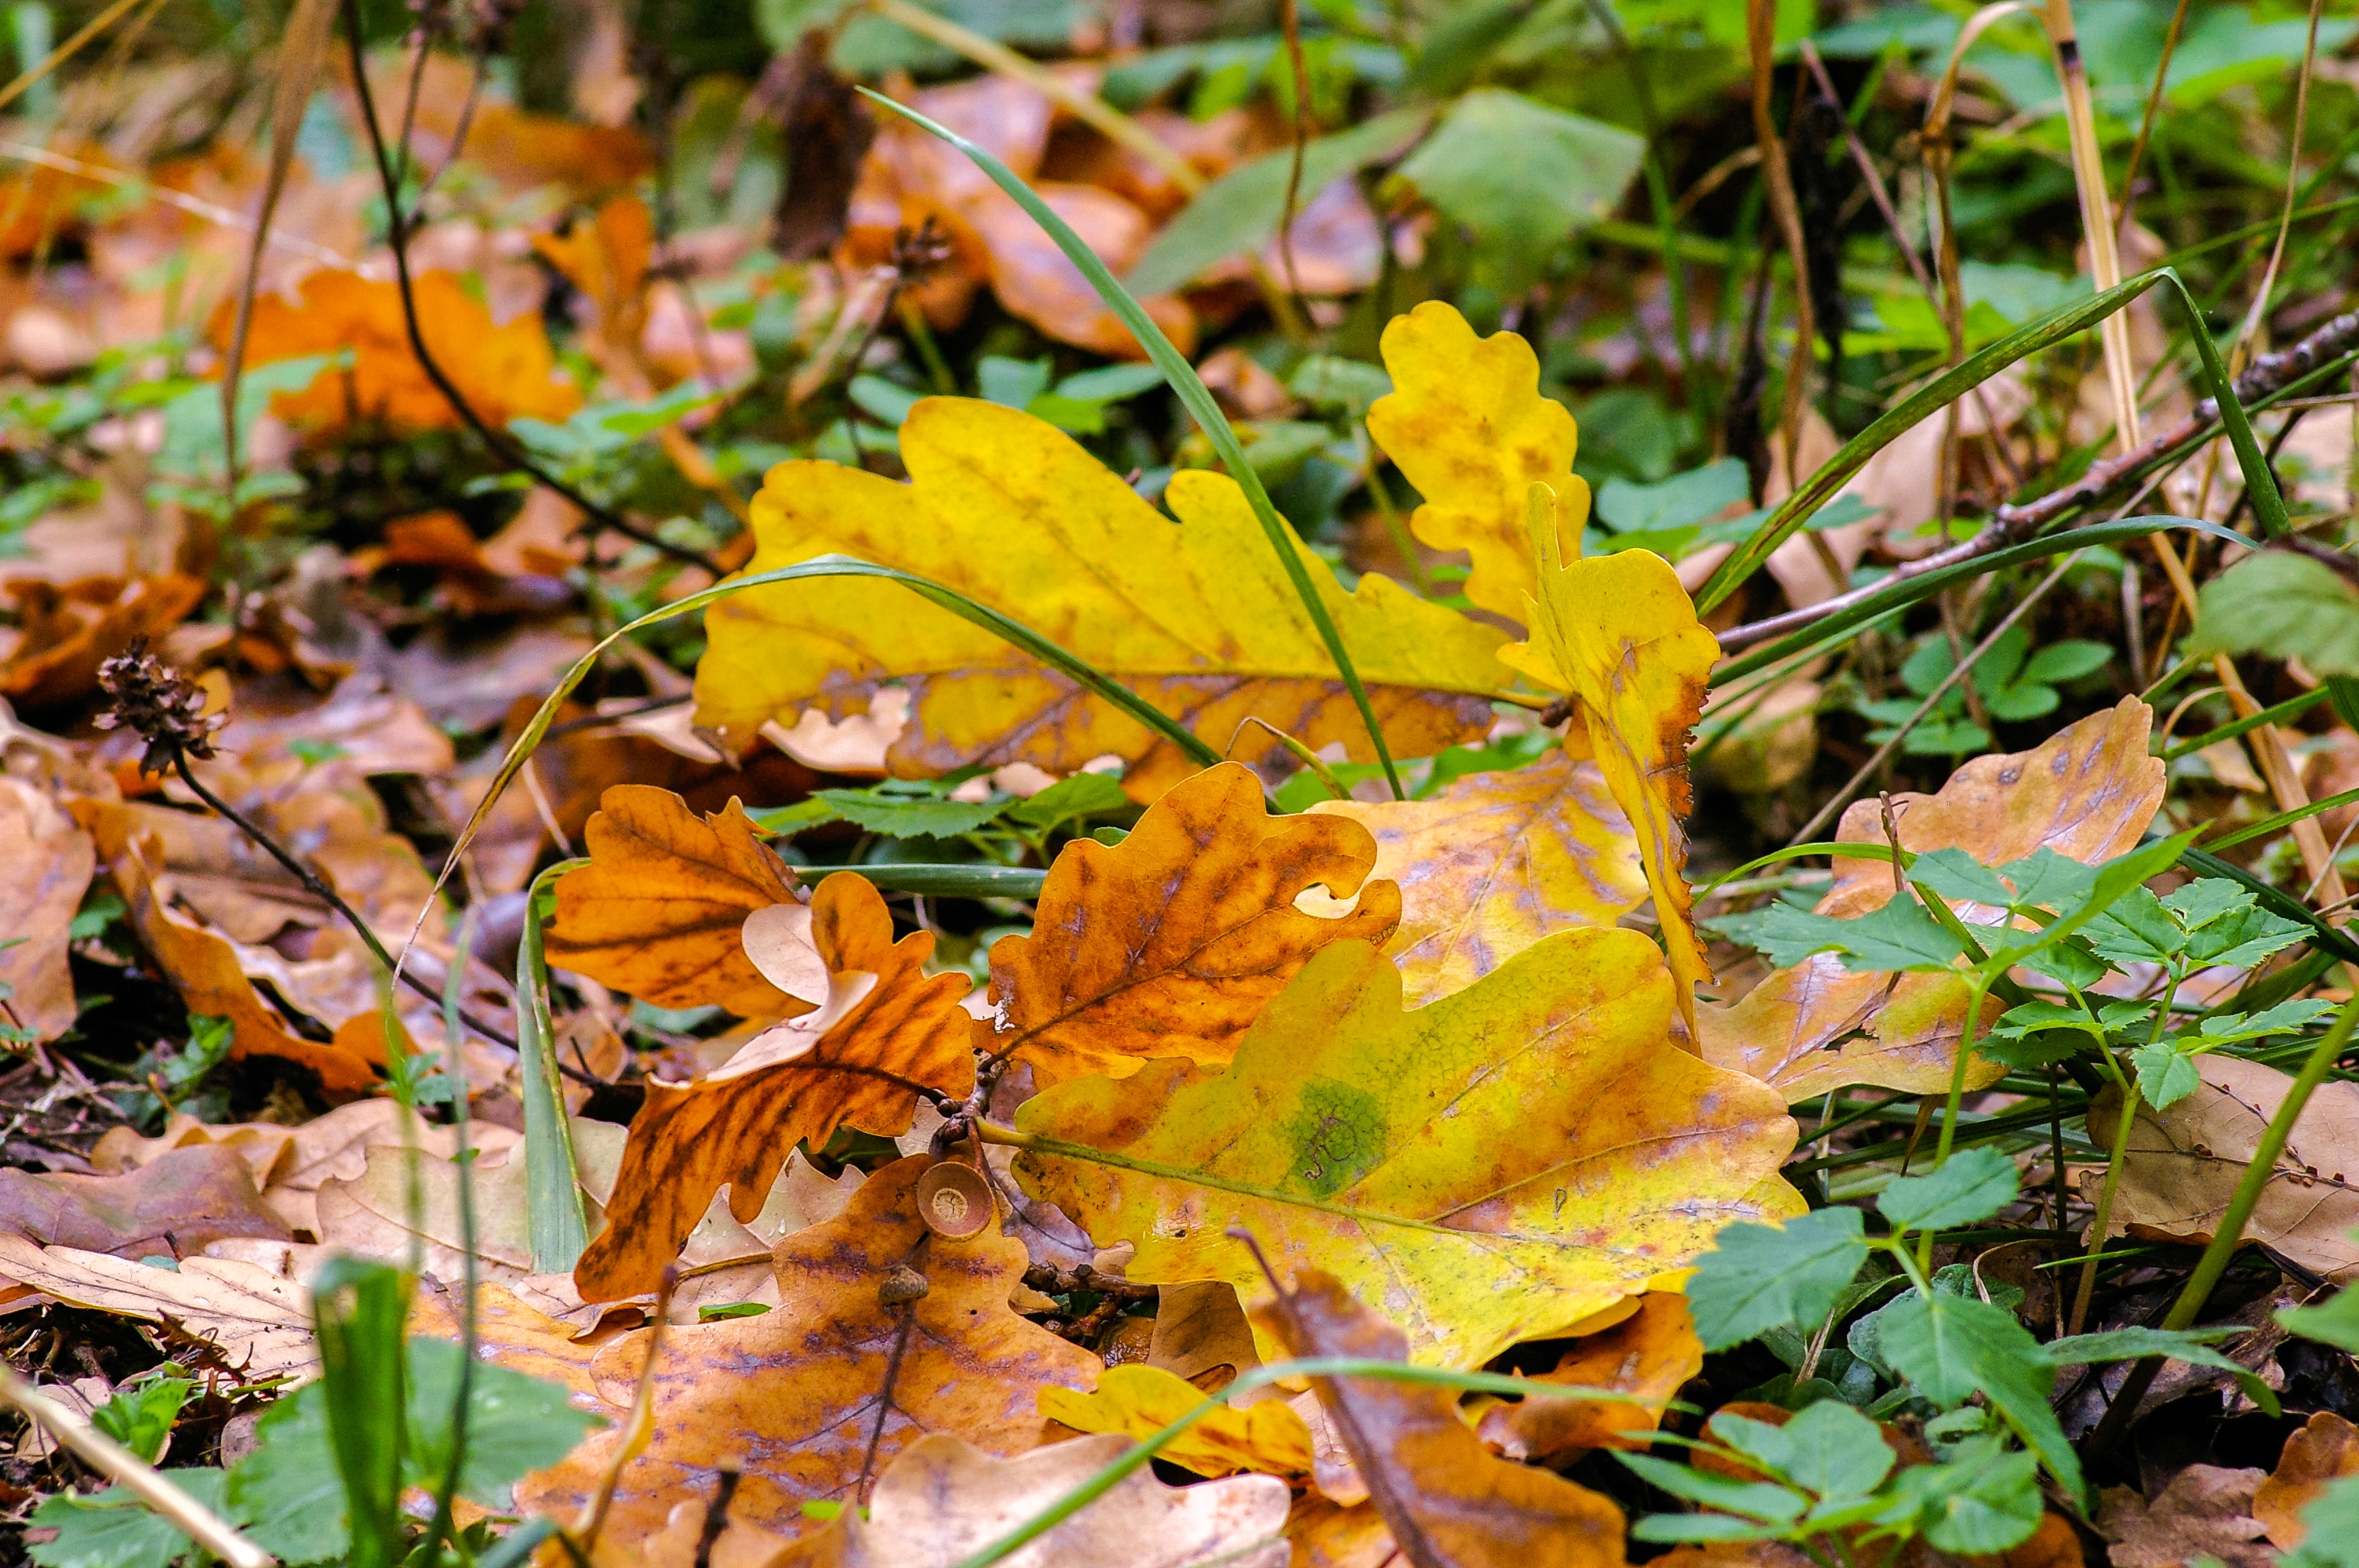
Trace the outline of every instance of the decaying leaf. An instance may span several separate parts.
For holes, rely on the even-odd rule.
[[[2286,1440],[2277,1465],[2257,1485],[2250,1512],[2262,1525],[2271,1543],[2288,1551],[2301,1544],[2308,1531],[2300,1514],[2332,1484],[2359,1471],[2359,1428],[2333,1411],[2319,1411]]]
[[[1854,1084],[1923,1093],[1946,1090],[1951,1079],[1971,993],[1959,976],[1926,971],[1892,975],[1845,970],[1839,955],[1819,954],[1793,968],[1772,972],[1735,1004],[1699,1008],[1700,1043],[1706,1061],[1759,1078],[1780,1091],[1789,1106]],[[2003,1065],[1979,1055],[1967,1070],[1967,1088],[1983,1089],[2005,1075]],[[2003,1001],[1985,1000],[1983,1025],[1986,1030],[2005,1010]]]
[[[130,925],[183,996],[190,1013],[229,1019],[234,1027],[233,1057],[258,1054],[289,1060],[318,1074],[321,1094],[340,1099],[355,1098],[374,1086],[383,1056],[381,1044],[363,1054],[342,1043],[314,1041],[294,1033],[256,991],[233,944],[170,907],[160,881],[161,847],[128,808],[92,801],[76,801],[75,813],[91,830],[98,850],[127,907]],[[364,1033],[351,1044],[366,1044]]]
[[[2030,752],[1977,757],[1957,769],[1937,795],[1896,793],[1891,796],[1900,845],[1914,853],[1957,847],[1994,868],[2027,857],[2042,847],[2092,865],[2117,857],[2136,847],[2163,800],[2167,768],[2147,748],[2153,711],[2136,697],[2125,697],[2115,707],[2067,726]],[[1846,918],[1880,907],[1892,896],[1890,862],[1836,857],[1833,882],[1817,912]],[[1846,808],[1834,837],[1838,841],[1881,843],[1885,838],[1881,803],[1867,798]]]
[[[556,917],[545,939],[548,961],[668,1010],[717,1004],[745,1017],[788,1017],[818,1006],[824,995],[791,996],[771,982],[747,951],[742,934],[749,914],[795,900],[791,873],[762,842],[738,803],[701,818],[670,791],[639,784],[608,788],[583,834],[592,864],[564,874],[556,883]]]
[[[2208,1242],[2293,1079],[2286,1073],[2220,1052],[2195,1058],[2201,1084],[2193,1093],[2158,1112],[2142,1102],[2135,1119],[2113,1214],[2113,1232],[2172,1241]],[[2345,1174],[2359,1175],[2359,1085],[2328,1080],[2309,1099],[2244,1230],[2244,1238],[2339,1283],[2359,1278],[2359,1245],[2351,1235],[2359,1223],[2359,1193]],[[2119,1091],[2109,1085],[2089,1106],[2088,1124],[2109,1136],[2120,1115]]]
[[[1101,1246],[1136,1242],[1128,1277],[1145,1283],[1223,1278],[1246,1292],[1261,1275],[1248,1251],[1223,1232],[1242,1225],[1283,1268],[1321,1267],[1402,1320],[1419,1362],[1476,1366],[1516,1341],[1558,1334],[1683,1264],[1730,1220],[1788,1217],[1800,1201],[1775,1174],[1796,1133],[1776,1094],[1671,1045],[1672,984],[1652,943],[1634,931],[1569,930],[1546,937],[1473,986],[1410,1013],[1402,1010],[1398,971],[1364,942],[1324,947],[1245,1033],[1224,1074],[1178,1062],[1152,1062],[1129,1079],[1084,1079],[1039,1096],[1018,1113],[1017,1129],[1038,1140],[1016,1163],[1020,1179],[1086,1227]]]
[[[178,1149],[145,1166],[116,1177],[39,1173],[0,1167],[0,1230],[45,1246],[62,1246],[136,1260],[149,1256],[179,1257],[223,1238],[286,1238],[286,1228],[263,1207],[245,1162],[235,1151],[219,1144]]]
[[[1312,1465],[1311,1438],[1300,1417],[1279,1400],[1266,1400],[1240,1408],[1223,1407],[1208,1413],[1159,1452],[1159,1458],[1203,1476],[1219,1476],[1249,1471],[1279,1476],[1307,1476]],[[1041,1414],[1081,1433],[1118,1434],[1135,1440],[1147,1438],[1195,1408],[1204,1398],[1203,1391],[1172,1373],[1150,1365],[1134,1364],[1108,1368],[1093,1392],[1083,1394],[1061,1388],[1043,1389],[1040,1399]]]
[[[1103,1368],[1097,1357],[1015,1315],[1006,1302],[1027,1263],[1022,1244],[988,1231],[962,1242],[933,1236],[920,1221],[913,1186],[930,1161],[919,1155],[876,1171],[840,1217],[783,1238],[774,1251],[780,1305],[763,1315],[674,1328],[658,1372],[654,1438],[646,1454],[625,1468],[606,1530],[624,1543],[660,1530],[676,1503],[711,1498],[722,1465],[744,1466],[730,1517],[792,1535],[812,1528],[799,1505],[813,1498],[853,1502],[872,1445],[878,1470],[927,1433],[948,1432],[996,1454],[1030,1449],[1042,1429],[1036,1400],[1043,1387],[1089,1388]],[[561,1465],[518,1486],[520,1504],[571,1520],[603,1470],[614,1436],[595,1437]],[[601,1352],[592,1367],[601,1396],[618,1413],[628,1404],[645,1352],[636,1337]],[[879,1301],[879,1287],[903,1268],[923,1276],[927,1292],[902,1307]]]
[[[934,946],[930,932],[893,939],[891,914],[873,884],[853,873],[836,873],[821,883],[811,902],[811,935],[832,975],[829,1005],[817,1013],[779,1025],[750,1043],[718,1072],[690,1085],[653,1084],[633,1125],[609,1211],[609,1223],[577,1264],[576,1281],[585,1300],[608,1300],[651,1291],[721,1185],[730,1185],[732,1212],[741,1222],[756,1216],[789,1152],[801,1141],[817,1149],[842,1125],[890,1137],[908,1130],[921,1085],[956,1098],[969,1092],[974,1077],[966,1016],[960,1005],[969,982],[958,972],[927,977],[922,967]]]
[[[2252,1516],[2256,1489],[2266,1473],[2256,1468],[2228,1468],[2197,1463],[2179,1472],[2150,1503],[2132,1487],[2107,1488],[2097,1521],[2100,1532],[2112,1542],[2108,1554],[2114,1568],[2172,1568],[2206,1559],[2234,1568],[2273,1568],[2277,1554],[2264,1542],[2264,1526]]]
[[[213,1344],[228,1365],[252,1382],[284,1376],[307,1377],[317,1371],[309,1291],[302,1284],[243,1260],[189,1255],[179,1260],[177,1271],[66,1246],[39,1247],[16,1235],[0,1233],[0,1274],[77,1306],[163,1325]]]
[[[1028,1063],[1043,1088],[1093,1073],[1125,1077],[1152,1058],[1179,1058],[1215,1068],[1232,1058],[1239,1036],[1320,946],[1343,939],[1384,941],[1399,919],[1400,890],[1368,874],[1376,854],[1365,830],[1344,821],[1268,815],[1258,777],[1243,766],[1226,762],[1175,784],[1114,847],[1078,838],[1060,850],[1041,892],[1034,935],[1002,938],[991,950],[991,1017],[974,1030],[977,1048]],[[1301,913],[1296,899],[1313,885],[1326,889],[1339,919]]]
[[[1612,1390],[1630,1395],[1626,1403],[1542,1397],[1491,1407],[1479,1422],[1479,1435],[1513,1459],[1545,1457],[1570,1450],[1603,1446],[1642,1448],[1681,1386],[1702,1370],[1703,1350],[1692,1329],[1685,1299],[1674,1294],[1650,1291],[1629,1304],[1636,1309],[1616,1325],[1580,1337],[1551,1371],[1534,1380]]]
[[[1378,846],[1373,875],[1398,882],[1402,905],[1401,925],[1383,948],[1402,971],[1406,999],[1419,1006],[1469,985],[1551,931],[1575,926],[1612,926],[1648,895],[1628,822],[1606,788],[1597,766],[1558,751],[1525,768],[1468,775],[1431,800],[1388,803],[1328,801],[1310,807],[1312,814],[1346,816],[1369,827]]]
[[[159,639],[180,623],[201,603],[208,588],[202,578],[173,571],[158,577],[135,579],[93,578],[60,585],[23,579],[7,584],[20,635],[0,665],[0,695],[26,711],[38,712],[78,701],[96,691],[99,665],[140,641]]]
[[[1549,1472],[1493,1456],[1458,1412],[1455,1393],[1437,1388],[1366,1379],[1320,1379],[1313,1383],[1369,1487],[1370,1500],[1409,1561],[1449,1568],[1524,1568],[1542,1563],[1562,1568],[1622,1568],[1623,1511],[1610,1500]],[[1310,1269],[1296,1273],[1293,1290],[1254,1312],[1257,1328],[1294,1357],[1346,1356],[1397,1360],[1408,1358],[1408,1338],[1330,1275]]]
[[[1686,763],[1690,731],[1701,715],[1711,669],[1720,657],[1717,642],[1698,620],[1692,603],[1670,565],[1651,552],[1636,549],[1586,560],[1561,544],[1561,517],[1556,529],[1537,522],[1530,535],[1538,556],[1537,597],[1530,600],[1531,640],[1502,650],[1500,658],[1543,685],[1575,696],[1580,712],[1567,733],[1568,752],[1588,751],[1630,823],[1661,928],[1682,1019],[1691,1038],[1695,1029],[1693,987],[1712,978],[1693,925],[1691,893],[1684,876],[1688,843],[1682,820],[1693,806]]]
[[[1009,1459],[998,1459],[948,1433],[934,1433],[906,1449],[875,1486],[865,1519],[848,1508],[830,1527],[799,1543],[778,1568],[949,1568],[1034,1517],[1124,1452],[1125,1440],[1110,1434],[1065,1442]],[[1284,1535],[1290,1498],[1283,1483],[1266,1476],[1243,1476],[1180,1488],[1138,1472],[1034,1542],[1002,1560],[1015,1568],[1095,1568],[1118,1562],[1127,1568],[1285,1568],[1290,1555]]]
[[[19,778],[0,777],[0,936],[19,938],[0,950],[0,973],[6,1019],[42,1040],[52,1039],[72,1025],[77,1011],[68,957],[72,917],[95,870],[95,853],[89,835],[45,793]]]
[[[899,432],[909,484],[815,460],[780,464],[753,503],[756,574],[835,551],[920,574],[1004,612],[1117,679],[1225,753],[1291,762],[1277,743],[1239,725],[1256,716],[1314,749],[1339,741],[1353,757],[1374,760],[1364,726],[1325,647],[1234,481],[1204,470],[1180,470],[1166,493],[1179,528],[1069,437],[1020,411],[962,398],[929,398],[917,405]],[[768,720],[790,725],[807,706],[838,716],[859,710],[889,681],[910,689],[910,722],[886,756],[902,776],[1024,761],[1062,773],[1112,752],[1130,762],[1133,795],[1149,800],[1194,766],[1154,732],[996,637],[886,581],[836,579],[755,589],[707,611],[709,648],[697,674],[698,720],[743,745]],[[1346,596],[1325,564],[1305,551],[1302,558],[1359,670],[1395,755],[1422,755],[1487,732],[1492,711],[1482,695],[1500,686],[1496,632],[1369,574]]]
[[[1571,471],[1578,440],[1575,422],[1563,405],[1539,392],[1539,361],[1523,337],[1506,330],[1481,340],[1451,304],[1430,299],[1386,324],[1379,347],[1396,390],[1374,403],[1366,414],[1369,433],[1425,499],[1409,522],[1418,538],[1437,550],[1468,550],[1473,562],[1465,590],[1473,604],[1521,624],[1538,589],[1527,522],[1527,494],[1532,483],[1547,483],[1559,497],[1560,528],[1577,542],[1590,513],[1590,486]]]

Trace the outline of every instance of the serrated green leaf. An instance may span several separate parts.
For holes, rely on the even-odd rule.
[[[2049,1403],[2054,1371],[2038,1361],[2038,1343],[2009,1311],[1980,1300],[1938,1292],[1908,1297],[1880,1313],[1879,1351],[1885,1360],[1936,1404],[1952,1408],[1980,1394],[2005,1418],[2071,1495],[2078,1495],[2083,1487],[2078,1460]]]
[[[1821,1324],[1867,1259],[1863,1214],[1851,1207],[1830,1207],[1799,1217],[1781,1228],[1745,1222],[1721,1230],[1715,1249],[1700,1256],[1686,1291],[1696,1332],[1707,1349],[1723,1349],[1783,1325]]]
[[[193,1551],[194,1542],[176,1526],[151,1510],[126,1488],[117,1486],[88,1498],[68,1492],[48,1498],[34,1512],[29,1522],[36,1527],[58,1530],[54,1540],[24,1547],[27,1558],[44,1568],[165,1568]],[[190,1467],[162,1472],[198,1502],[218,1515],[225,1510],[225,1474],[218,1469]]]
[[[2235,654],[2256,653],[2278,659],[2298,659],[2319,677],[2359,676],[2359,592],[2348,579],[2326,563],[2289,551],[2261,549],[2208,581],[2200,592],[2195,630],[2183,646],[2186,658],[2202,659],[2222,652]]]
[[[2015,1199],[2019,1186],[2019,1173],[2012,1161],[1993,1148],[1973,1147],[1955,1152],[1947,1162],[1927,1176],[1895,1179],[1877,1199],[1879,1210],[1897,1228],[1940,1230],[1990,1217]]]

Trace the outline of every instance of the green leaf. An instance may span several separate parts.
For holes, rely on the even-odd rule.
[[[1919,1529],[1931,1545],[1946,1553],[1978,1555],[1999,1553],[2027,1539],[2038,1527],[2045,1506],[2037,1482],[2037,1459],[2029,1453],[2007,1451],[1995,1438],[1980,1438],[1962,1444],[1951,1462],[1911,1467],[1896,1478],[1896,1489],[1916,1503]]]
[[[1998,873],[1984,866],[1962,849],[1947,848],[1919,854],[1908,867],[1907,875],[1942,898],[1986,904],[2002,909],[2011,906],[2016,895]]]
[[[973,803],[957,801],[939,795],[886,793],[877,790],[832,789],[817,791],[815,795],[841,816],[865,830],[897,838],[952,838],[977,830],[996,819],[1008,807],[1006,799]]]
[[[193,1550],[193,1541],[177,1527],[151,1510],[132,1493],[118,1485],[88,1498],[68,1492],[50,1497],[30,1517],[32,1526],[58,1530],[55,1540],[24,1548],[29,1560],[47,1568],[165,1568]],[[162,1472],[194,1499],[217,1514],[224,1512],[226,1476],[220,1469],[180,1468]]]
[[[563,1385],[479,1361],[470,1381],[465,1455],[457,1490],[473,1500],[501,1512],[512,1507],[507,1488],[528,1473],[557,1464],[592,1429],[603,1423],[600,1417],[573,1407]],[[415,1337],[409,1341],[409,1467],[415,1484],[430,1485],[441,1478],[451,1460],[451,1420],[464,1354],[457,1342]]]
[[[2019,686],[2057,684],[2082,678],[2103,668],[2112,658],[2112,650],[2102,643],[2075,639],[2050,643],[2033,654],[2017,679]]]
[[[2054,1372],[2038,1360],[2038,1344],[2009,1311],[1982,1301],[1937,1292],[1933,1295],[1914,1294],[1880,1313],[1879,1351],[1885,1361],[1935,1403],[1950,1409],[1981,1394],[2007,1422],[2071,1495],[2083,1489],[2078,1461],[2049,1402]]]
[[[1560,110],[1503,88],[1477,88],[1456,100],[1430,137],[1399,167],[1398,176],[1443,215],[1530,273],[1575,230],[1613,216],[1639,170],[1645,157],[1645,140],[1625,129]]]
[[[313,1281],[313,1317],[323,1374],[321,1383],[334,1472],[341,1476],[352,1527],[350,1568],[391,1568],[403,1557],[407,1530],[399,1505],[405,1478],[403,1454],[406,1422],[387,1419],[389,1413],[406,1410],[405,1325],[410,1297],[410,1280],[402,1271],[342,1255],[332,1259]]]
[[[1291,147],[1270,152],[1228,172],[1198,194],[1190,205],[1166,224],[1124,281],[1138,295],[1169,293],[1229,258],[1257,250],[1274,236],[1282,217],[1292,161]],[[1425,127],[1431,111],[1412,108],[1393,111],[1334,135],[1314,139],[1305,147],[1299,189],[1304,201],[1333,180],[1388,157]]]
[[[1792,968],[1815,952],[1832,950],[1844,955],[1846,969],[1858,970],[1948,969],[1964,953],[1955,935],[1935,920],[1914,898],[1896,898],[1866,914],[1848,919],[1821,915],[1783,904],[1769,906],[1746,926],[1745,935],[1776,968]]]
[[[2109,1363],[2160,1356],[2192,1365],[2229,1371],[2253,1400],[2272,1417],[2279,1413],[2277,1395],[2255,1374],[2204,1341],[2234,1336],[2240,1329],[2180,1331],[2137,1326],[2057,1339],[2040,1346],[2040,1357],[2049,1366],[2060,1367]]]
[[[2276,1314],[2277,1322],[2291,1333],[2359,1355],[2359,1291],[2345,1288],[2323,1304],[2280,1309]]]
[[[1863,1498],[1880,1486],[1897,1460],[1875,1422],[1838,1400],[1823,1400],[1806,1409],[1781,1426],[1727,1413],[1715,1416],[1706,1427],[1707,1435],[1822,1500]]]
[[[1150,363],[1119,363],[1103,366],[1067,376],[1054,386],[1053,395],[1072,401],[1101,406],[1124,401],[1164,384],[1163,373]]]
[[[2138,1093],[2149,1106],[2161,1110],[2194,1093],[2201,1082],[2192,1055],[2169,1041],[2137,1047],[2130,1054],[2136,1068]]]
[[[1748,498],[1748,477],[1743,461],[1726,458],[1653,484],[1638,484],[1619,477],[1606,479],[1596,491],[1594,512],[1600,523],[1616,534],[1700,525],[1730,506]]]
[[[2183,649],[2186,658],[2200,659],[2217,654],[2261,654],[2275,659],[2297,659],[2320,677],[2359,676],[2359,589],[2337,569],[2310,557],[2284,550],[2259,550],[2206,582],[2200,594],[2196,624]]]
[[[91,1423],[152,1465],[157,1459],[194,1383],[190,1379],[166,1377],[153,1379],[119,1390],[107,1402],[92,1411]]]
[[[1956,1152],[1947,1162],[1925,1177],[1895,1179],[1877,1199],[1879,1210],[1898,1230],[1942,1230],[1992,1217],[2016,1198],[2020,1175],[2013,1161],[1993,1148],[1979,1146]]]
[[[1868,1256],[1860,1210],[1832,1206],[1799,1217],[1781,1228],[1743,1222],[1721,1230],[1715,1249],[1699,1256],[1686,1292],[1696,1331],[1707,1349],[1719,1350],[1787,1325],[1806,1325],[1814,1329],[1825,1318]]]
[[[342,1557],[350,1541],[347,1503],[329,1428],[325,1389],[316,1382],[279,1400],[265,1413],[256,1428],[257,1448],[238,1462],[229,1476],[229,1496],[255,1542],[289,1564],[303,1564]]]
[[[2307,1532],[2300,1546],[2283,1559],[2281,1568],[2359,1568],[2359,1477],[2346,1476],[2331,1484],[2320,1498],[2309,1505],[2299,1516]]]
[[[2016,890],[2011,907],[2018,909],[2045,909],[2061,912],[2090,896],[2099,875],[2097,869],[2042,846],[2029,856],[1997,868],[2000,873]]]
[[[1790,1488],[1770,1483],[1740,1481],[1658,1458],[1616,1451],[1615,1456],[1654,1486],[1683,1499],[1764,1521],[1779,1522],[1799,1517],[1807,1509],[1807,1500]],[[1640,1539],[1670,1539],[1674,1537],[1647,1535]],[[1706,1538],[1729,1539],[1740,1537],[1719,1535]]]
[[[1134,805],[1116,779],[1107,774],[1076,773],[1006,809],[1006,816],[1038,838],[1048,834],[1069,822],[1091,816],[1123,811]]]

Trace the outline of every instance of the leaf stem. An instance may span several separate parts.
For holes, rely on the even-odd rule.
[[[2104,1244],[2126,1154],[2126,1149],[2140,1100],[2134,1081],[2122,1072],[2111,1052],[2100,1046],[2100,1062],[2123,1092],[2123,1106],[2110,1147],[2105,1174],[2093,1220],[2092,1245],[2095,1249],[2083,1262],[2066,1330],[2069,1336],[2082,1332],[2092,1298],[2098,1264]]]

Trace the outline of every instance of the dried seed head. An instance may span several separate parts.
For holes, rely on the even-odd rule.
[[[170,767],[177,754],[205,760],[214,754],[210,737],[228,721],[226,713],[206,713],[206,692],[136,643],[127,652],[101,664],[98,683],[115,700],[95,721],[101,729],[130,727],[147,741],[141,761],[142,773],[162,773]]]
[[[925,1275],[908,1264],[896,1264],[888,1271],[877,1289],[880,1304],[890,1307],[920,1300],[929,1292],[930,1285]]]

